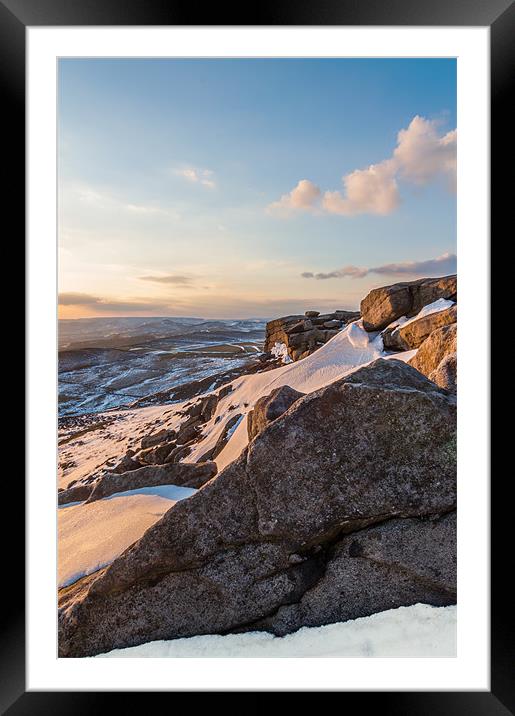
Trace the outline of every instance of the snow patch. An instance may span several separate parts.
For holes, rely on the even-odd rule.
[[[418,314],[410,318],[405,320],[401,325],[405,326],[426,316],[445,310],[449,308],[455,304],[453,301],[441,298],[440,298],[435,301],[425,306],[420,310]]]
[[[169,485],[154,487],[147,487],[116,494],[89,504],[82,503],[58,510],[58,584],[59,588],[70,584],[82,577],[92,573],[109,564],[128,547],[141,537],[146,530],[156,522],[179,500],[190,496],[195,490]]]
[[[292,362],[292,360],[288,353],[286,344],[283,342],[275,342],[275,343],[270,352],[277,359],[282,358],[282,364],[287,364]]]
[[[423,603],[408,607],[402,607],[345,622],[312,628],[305,627],[294,633],[283,637],[276,637],[266,632],[253,632],[241,634],[199,636],[166,641],[150,642],[139,646],[111,651],[95,658],[203,658],[260,658],[347,657],[456,657],[456,606],[434,607]]]

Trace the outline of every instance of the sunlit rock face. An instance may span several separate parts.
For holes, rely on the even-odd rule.
[[[321,314],[317,311],[308,311],[303,315],[292,315],[276,319],[266,324],[265,347],[265,352],[273,353],[278,351],[284,345],[284,352],[291,360],[296,361],[306,357],[311,354],[337,334],[347,323],[359,319],[361,313],[350,311],[339,310],[332,313]]]
[[[364,328],[369,331],[376,331],[384,329],[391,323],[402,316],[410,317],[415,315],[425,306],[441,298],[457,301],[457,275],[451,275],[440,278],[426,278],[408,282],[402,282],[374,289],[361,301],[361,312]]]

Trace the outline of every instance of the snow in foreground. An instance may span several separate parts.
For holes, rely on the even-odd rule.
[[[60,588],[109,564],[128,547],[142,536],[145,531],[179,500],[190,496],[196,490],[169,485],[169,486],[150,487],[118,493],[90,504],[82,503],[62,506],[58,510],[58,584]]]
[[[436,607],[424,604],[418,604],[410,607],[401,607],[354,620],[315,628],[303,628],[293,634],[280,638],[264,632],[255,632],[222,636],[217,635],[199,636],[175,640],[150,642],[139,646],[111,651],[96,658],[131,658],[136,657],[163,658],[209,658],[334,657],[456,657],[456,606]]]

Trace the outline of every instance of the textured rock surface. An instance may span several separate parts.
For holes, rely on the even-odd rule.
[[[419,348],[420,346],[431,333],[440,327],[456,323],[457,319],[457,306],[454,305],[446,309],[426,315],[402,325],[391,332],[388,331],[388,338],[384,342],[385,348],[392,348],[401,351]]]
[[[175,442],[167,442],[156,446],[144,449],[137,454],[138,461],[144,465],[161,465],[168,461],[169,455],[175,446]]]
[[[141,463],[133,458],[134,452],[130,449],[121,459],[111,470],[111,472],[118,473],[126,472],[132,470],[137,469],[142,466]]]
[[[457,324],[455,323],[435,330],[422,344],[415,355],[408,363],[425,375],[429,376],[439,365],[447,355],[456,353],[457,349]]]
[[[153,486],[174,484],[178,486],[199,487],[211,479],[217,472],[216,464],[212,462],[202,462],[200,463],[173,463],[155,466],[148,466],[122,474],[107,474],[98,481],[89,497],[88,502],[92,502],[118,492]]]
[[[88,499],[94,488],[94,485],[90,484],[80,484],[58,492],[58,505],[68,504],[74,502],[80,502]]]
[[[156,433],[146,436],[141,440],[141,448],[145,449],[167,442],[172,441],[176,434],[174,430],[161,429]]]
[[[294,361],[304,358],[312,353],[331,338],[349,322],[356,320],[361,316],[359,312],[338,310],[332,313],[321,314],[317,311],[306,311],[305,315],[292,315],[276,319],[267,323],[264,352],[271,352],[278,343],[286,346],[289,357]]]
[[[440,298],[457,300],[457,278],[455,274],[447,277],[437,278],[426,278],[410,282],[403,282],[374,289],[361,301],[361,309],[364,328],[369,331],[383,330],[389,324],[402,316],[410,317],[417,314],[422,308]]]
[[[232,431],[237,425],[242,418],[241,414],[237,413],[230,418],[225,424],[223,429],[214,446],[201,456],[200,460],[208,461],[212,460],[219,455],[227,443]]]
[[[451,353],[444,357],[436,369],[429,374],[429,378],[439,386],[448,390],[451,392],[456,393],[457,387],[457,353]]]
[[[328,548],[325,572],[315,585],[304,594],[298,602],[280,607],[276,613],[255,624],[254,629],[265,629],[282,636],[305,626],[314,626],[353,619],[398,606],[426,602],[439,606],[456,603],[456,511],[439,518],[431,519],[394,519],[344,537]]]
[[[259,399],[256,403],[253,410],[247,415],[247,426],[249,441],[251,441],[268,426],[269,423],[276,419],[289,409],[291,405],[304,395],[304,394],[286,385],[273,390],[270,394]]]
[[[258,435],[241,456],[193,496],[176,504],[143,537],[106,568],[60,592],[59,643],[60,656],[83,656],[152,640],[251,628],[278,613],[279,608],[298,603],[325,578],[332,564],[337,577],[331,594],[340,594],[342,614],[358,615],[417,601],[452,600],[452,585],[447,577],[418,578],[431,571],[431,560],[440,566],[453,558],[451,541],[431,539],[429,557],[422,532],[428,523],[415,519],[402,541],[420,546],[411,554],[408,567],[416,576],[400,580],[398,569],[386,567],[381,580],[370,568],[373,556],[395,565],[399,559],[393,548],[383,551],[363,529],[384,521],[384,544],[395,527],[392,517],[402,525],[406,518],[441,515],[455,509],[456,491],[455,399],[411,367],[397,360],[379,360],[355,373],[299,400]],[[360,579],[352,575],[357,555],[361,550],[368,555]],[[306,619],[325,624],[327,612],[306,611]],[[272,627],[278,631],[290,630],[286,619]],[[388,573],[398,584],[385,590]],[[296,629],[303,620],[291,617]],[[362,547],[352,547],[351,536]]]

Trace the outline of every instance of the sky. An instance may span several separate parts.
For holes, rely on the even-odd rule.
[[[121,59],[61,59],[59,63],[58,161],[59,316],[64,319],[97,316],[197,316],[209,318],[269,318],[308,310],[354,309],[371,288],[401,281],[456,272],[456,61],[446,59]]]

